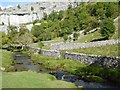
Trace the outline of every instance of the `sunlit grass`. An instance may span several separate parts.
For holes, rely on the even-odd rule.
[[[99,32],[99,31],[99,30],[92,33],[86,34],[88,35],[83,36],[79,39],[71,43],[80,43],[89,42],[93,40],[102,38]]]
[[[3,67],[7,67],[11,66],[13,59],[13,55],[12,57],[13,53],[12,52],[4,50],[0,50],[0,53],[2,54],[0,54],[2,58],[1,60],[0,58],[0,62]]]
[[[75,85],[75,84],[59,80],[58,80],[53,76],[49,74],[42,74],[38,73],[40,74],[33,72],[3,72],[3,83],[2,87],[5,88],[77,88]]]
[[[87,54],[99,55],[106,56],[120,56],[119,52],[120,50],[119,46],[120,44],[120,43],[118,44],[110,45],[98,47],[84,48],[82,48],[70,50],[64,50],[63,52],[67,51],[70,52],[82,53]]]

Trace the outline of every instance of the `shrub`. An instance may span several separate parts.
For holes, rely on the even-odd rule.
[[[106,18],[106,19],[102,21],[100,28],[102,29],[100,29],[100,33],[104,38],[108,39],[114,34],[115,30],[115,28],[113,20],[110,18]]]
[[[39,48],[41,48],[45,45],[40,41],[38,42]]]

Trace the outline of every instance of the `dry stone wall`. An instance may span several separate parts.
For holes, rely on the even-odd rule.
[[[111,67],[120,67],[120,57],[116,57],[104,56],[90,55],[85,54],[75,53],[66,52],[64,55],[64,56],[65,59],[69,59],[78,61],[82,63],[92,64],[96,64],[100,66]]]
[[[68,43],[64,43],[56,45],[52,45],[50,48],[50,50],[67,50],[72,49],[83,48],[96,47],[104,46],[109,45],[120,43],[120,39],[116,40],[112,40],[100,41],[93,42],[83,43],[70,43],[72,44]]]
[[[53,50],[40,50],[40,52],[38,53],[48,56],[52,56],[56,58],[60,58],[61,56],[59,51]]]
[[[67,52],[63,53],[63,55],[61,55],[61,53],[59,51],[53,50],[45,50],[37,48],[26,47],[30,50],[34,50],[33,51],[38,54],[42,54],[48,56],[53,56],[55,58],[61,58],[74,60],[79,62],[89,64],[89,65],[92,64],[96,64],[100,66],[109,67],[115,68],[116,67],[120,67],[120,57],[116,57],[106,56],[90,55],[85,54],[75,53]]]
[[[47,56],[51,56],[55,58],[60,58],[61,56],[60,52],[56,50],[46,50],[38,48],[27,47],[23,47],[33,51],[37,54],[41,54]]]

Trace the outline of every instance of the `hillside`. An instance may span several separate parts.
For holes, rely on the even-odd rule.
[[[79,32],[83,31],[82,34],[85,35],[89,34],[93,29],[98,28],[101,26],[101,22],[108,18],[111,18],[112,20],[118,17],[118,4],[117,2],[105,3],[100,2],[98,3],[92,2],[94,3],[81,3],[81,5],[79,6],[74,8],[68,7],[69,9],[65,11],[55,12],[53,12],[49,15],[45,15],[43,19],[42,20],[33,22],[34,25],[31,32],[34,36],[38,38],[38,40],[42,41],[46,41],[51,40],[57,37],[63,37],[65,41],[69,39],[71,42],[71,38],[76,41],[81,35],[79,35]],[[97,32],[99,33],[99,31],[98,30],[96,33],[95,35],[98,37],[98,40],[101,36],[97,34]],[[41,23],[41,25],[40,26],[36,26],[35,23]],[[40,34],[42,31],[42,35]],[[74,34],[71,36],[69,35]],[[114,9],[111,8],[114,7]],[[117,28],[116,29],[117,31]]]
[[[11,26],[10,25],[11,33],[4,38],[3,39],[3,44],[7,43],[18,44],[23,44],[40,43],[40,48],[43,44],[39,41],[42,41],[45,45],[46,41],[50,42],[50,44],[44,47],[46,47],[57,42],[57,43],[62,42],[75,43],[88,42],[100,40],[113,39],[117,39],[118,33],[117,24],[117,20],[113,21],[119,16],[118,13],[118,8],[119,4],[116,2],[105,3],[103,2],[91,2],[87,3],[85,2],[81,2],[77,7],[73,7],[72,4],[66,3],[68,4],[67,8],[68,8],[67,10],[53,11],[48,15],[49,14],[44,13],[44,17],[40,20],[36,20],[30,23],[27,23],[27,25],[33,25],[31,31],[28,31],[26,27],[25,29],[26,24],[21,24],[23,25],[19,26],[19,32],[17,31],[17,27]],[[107,22],[109,26],[105,25],[107,27],[109,31],[108,30],[107,36],[103,36],[101,32],[101,25],[103,22]],[[110,29],[109,27],[110,25],[114,29]],[[56,2],[57,4],[61,4],[60,2]],[[3,37],[5,37],[5,36],[3,33]],[[53,43],[50,41],[51,39],[53,42]],[[7,40],[7,42],[5,41],[4,40]],[[42,2],[41,6],[43,4]],[[13,31],[14,33],[14,34],[12,33]],[[36,3],[39,4],[41,3]],[[46,4],[48,3],[43,3]],[[61,39],[56,39],[59,38]],[[15,29],[15,33],[14,31]]]

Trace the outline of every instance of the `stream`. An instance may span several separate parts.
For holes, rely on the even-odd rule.
[[[15,52],[17,53],[13,56],[14,60],[14,65],[15,71],[27,71],[29,70],[44,74],[50,74],[55,76],[58,80],[62,80],[67,82],[71,82],[78,86],[83,86],[84,90],[88,90],[90,88],[117,88],[117,89],[120,87],[116,87],[118,86],[111,84],[113,85],[106,83],[104,83],[100,84],[102,83],[91,82],[87,82],[81,79],[79,76],[71,74],[67,72],[61,71],[52,71],[44,69],[41,65],[32,63],[30,60],[32,58],[28,55],[24,55],[19,52]]]

